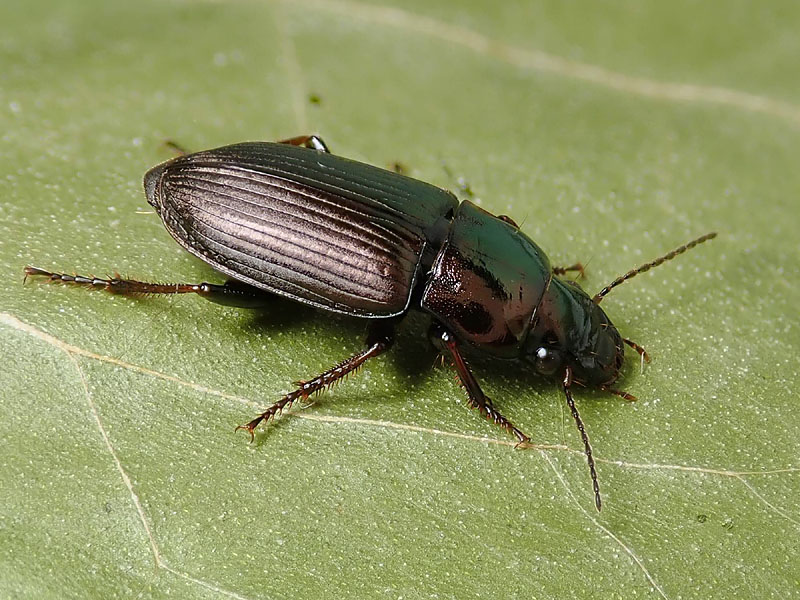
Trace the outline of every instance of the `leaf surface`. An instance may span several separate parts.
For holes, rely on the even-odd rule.
[[[272,598],[295,597],[786,598],[800,588],[800,477],[797,398],[800,337],[796,305],[800,275],[798,8],[792,3],[734,2],[724,15],[694,2],[561,3],[423,2],[90,2],[5,3],[0,9],[5,34],[0,47],[0,163],[5,188],[0,208],[0,354],[5,364],[0,371],[0,595],[13,597]],[[501,411],[542,446],[513,452],[513,440],[469,410],[450,369],[434,368],[421,315],[410,316],[393,351],[313,403],[277,420],[250,445],[232,430],[291,387],[361,348],[364,324],[280,301],[262,314],[221,307],[192,297],[132,299],[21,280],[24,265],[158,281],[221,282],[218,275],[179,249],[142,198],[141,175],[169,154],[160,144],[169,138],[196,150],[248,139],[279,139],[317,131],[336,153],[384,166],[400,161],[413,176],[456,190],[462,177],[486,210],[511,215],[557,264],[588,263],[587,289],[595,292],[615,276],[711,229],[719,238],[613,292],[603,305],[624,335],[645,346],[655,360],[642,373],[633,354],[620,386],[640,399],[634,405],[591,390],[576,394],[597,456],[605,510],[595,513],[582,445],[557,387],[511,366],[475,364],[477,375]]]

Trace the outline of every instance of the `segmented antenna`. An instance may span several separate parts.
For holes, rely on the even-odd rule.
[[[582,439],[589,468],[595,500],[595,505],[598,512],[601,511],[602,504],[597,474],[590,441],[583,422],[574,401],[570,388],[572,381],[572,369],[567,367],[565,373],[563,384],[563,388],[567,403]]]
[[[633,269],[622,276],[618,277],[593,297],[593,301],[599,304],[606,295],[614,288],[635,276],[674,258],[692,248],[704,242],[714,238],[718,234],[715,232],[711,232],[693,240],[652,261]]]

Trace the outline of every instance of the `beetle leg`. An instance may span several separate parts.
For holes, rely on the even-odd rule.
[[[462,176],[456,176],[446,163],[443,160],[442,164],[442,168],[449,179],[454,180],[459,191],[463,193],[466,197],[471,199],[475,198],[475,193],[466,179]],[[500,216],[499,218],[509,223],[518,229],[517,225],[510,217],[504,216]]]
[[[172,140],[166,140],[163,144],[166,148],[170,150],[176,154],[176,156],[185,156],[191,153],[188,150],[176,142]]]
[[[278,143],[300,146],[311,148],[328,153],[331,153],[327,146],[321,138],[315,135],[305,135],[279,141]],[[178,156],[185,156],[191,153],[188,150],[176,142],[170,140],[166,140],[163,145]]]
[[[409,170],[404,164],[398,161],[394,161],[396,162],[392,162],[390,166],[392,171],[398,174],[404,175],[408,175]]]
[[[25,276],[45,277],[54,282],[83,286],[96,289],[102,289],[114,294],[129,296],[142,296],[160,294],[172,294],[195,293],[215,303],[242,308],[255,308],[263,306],[270,300],[270,294],[235,280],[230,280],[222,285],[206,283],[195,284],[177,283],[150,283],[129,279],[121,279],[118,274],[113,278],[102,279],[91,276],[72,275],[47,271],[36,267],[28,266],[24,268]]]
[[[467,393],[470,407],[477,408],[484,417],[512,433],[518,440],[517,447],[528,443],[530,438],[505,417],[495,409],[490,398],[484,394],[472,372],[460,353],[454,335],[437,324],[432,324],[432,336],[437,344],[447,350],[452,359],[460,380]]]
[[[514,228],[519,230],[520,228],[518,224],[510,217],[506,215],[497,215],[497,218],[509,224],[514,227]]]
[[[262,422],[266,423],[281,413],[294,402],[300,399],[304,400],[315,394],[323,391],[358,369],[369,359],[378,356],[386,351],[392,346],[394,339],[393,324],[382,321],[376,321],[371,325],[364,350],[352,356],[310,380],[303,380],[296,382],[298,389],[285,395],[250,422],[236,427],[235,431],[244,430],[248,432],[253,442],[255,428]]]
[[[591,445],[582,420],[575,404],[570,388],[572,381],[572,371],[571,367],[566,367],[563,383],[563,388],[566,398],[566,400],[581,436],[584,445],[591,476],[595,499],[595,503],[598,513],[601,509],[601,499],[598,481]]]
[[[278,141],[280,143],[305,147],[315,149],[326,153],[330,153],[329,148],[321,138],[315,135],[304,135]]]
[[[633,402],[637,401],[637,397],[633,395],[626,392],[605,386],[600,386],[600,389],[624,399],[625,401]]]
[[[650,362],[650,358],[648,354],[644,348],[635,342],[627,338],[623,338],[623,342],[632,348],[639,353],[640,357],[641,357],[642,361],[649,363]]]
[[[578,278],[582,278],[585,277],[585,266],[579,262],[567,267],[560,267],[556,266],[552,267],[552,270],[555,275],[563,275],[570,271],[578,271],[579,273]]]

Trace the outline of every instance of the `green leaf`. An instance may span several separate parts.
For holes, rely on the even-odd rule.
[[[800,275],[798,6],[794,3],[619,3],[373,2],[298,0],[291,2],[6,2],[0,8],[0,117],[3,199],[0,205],[0,356],[0,437],[0,596],[7,597],[280,598],[285,597],[786,598],[800,588],[800,477],[797,400],[800,340],[796,303]],[[595,513],[583,449],[558,387],[509,365],[476,364],[477,374],[500,410],[542,447],[515,452],[510,437],[469,410],[449,368],[434,368],[421,315],[409,318],[393,351],[306,408],[298,407],[248,443],[232,429],[290,389],[291,381],[315,374],[360,348],[364,324],[279,301],[263,314],[224,308],[190,297],[133,299],[22,280],[24,265],[102,275],[116,271],[143,280],[200,282],[222,279],[176,246],[142,198],[141,175],[170,154],[161,144],[169,138],[196,150],[247,139],[278,139],[318,131],[337,153],[380,165],[402,162],[414,176],[454,190],[463,176],[488,211],[512,215],[558,264],[588,263],[587,290],[596,291],[618,274],[709,230],[719,238],[613,292],[603,305],[623,333],[646,347],[655,360],[642,373],[633,353],[620,386],[640,399],[633,405],[594,391],[578,391],[577,400],[596,453],[605,509]]]

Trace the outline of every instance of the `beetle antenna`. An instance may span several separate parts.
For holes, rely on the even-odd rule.
[[[572,369],[567,366],[563,382],[563,388],[569,408],[579,431],[585,448],[585,453],[590,471],[595,499],[595,505],[599,513],[602,505],[599,486],[592,450],[588,435],[573,398],[570,388],[572,381]]]
[[[625,274],[618,277],[593,297],[595,303],[599,304],[606,295],[614,288],[635,276],[674,258],[692,248],[704,242],[714,238],[718,234],[715,232],[711,232],[695,239],[650,262],[644,264],[631,270]]]

